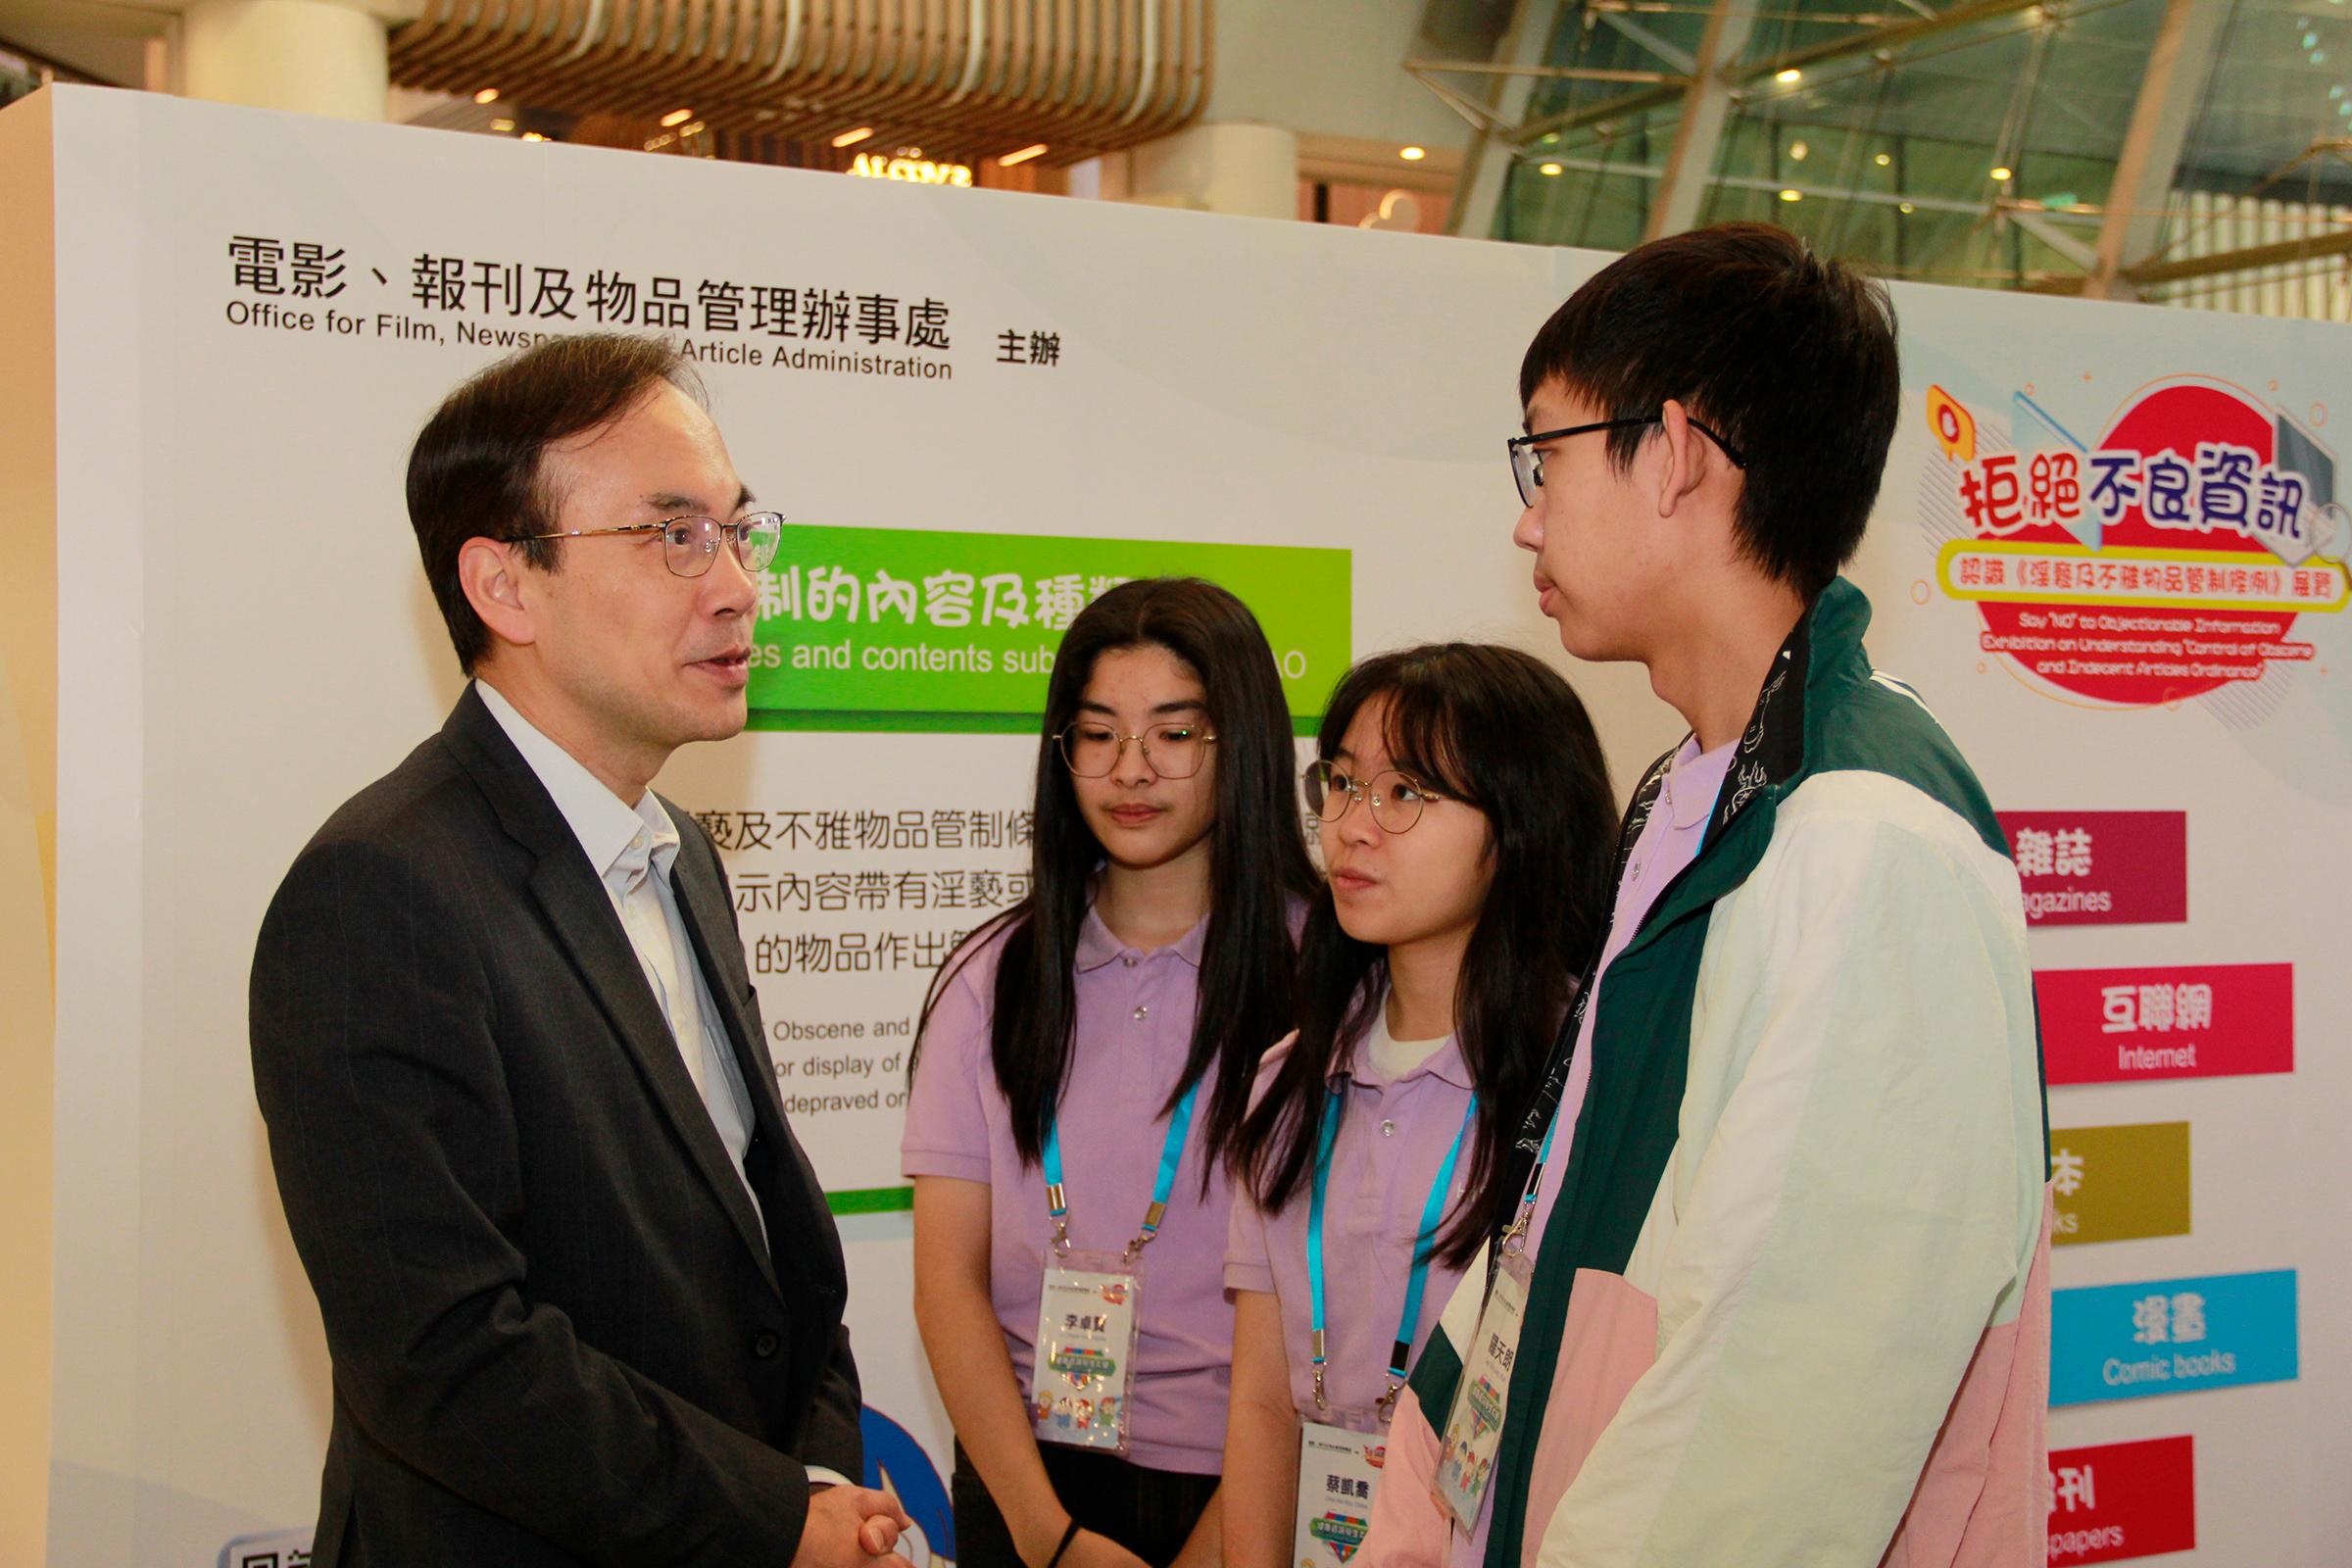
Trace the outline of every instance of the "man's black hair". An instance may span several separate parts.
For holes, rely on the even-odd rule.
[[[1619,258],[1580,287],[1539,330],[1524,359],[1519,381],[1522,406],[1554,379],[1609,418],[1641,418],[1673,398],[1723,437],[1746,462],[1734,528],[1742,554],[1809,600],[1827,586],[1859,544],[1875,500],[1901,403],[1894,310],[1884,286],[1843,262],[1817,257],[1798,236],[1769,224],[1724,223],[1651,242]],[[1609,458],[1621,472],[1656,427],[1633,424],[1607,433]]]
[[[460,662],[468,675],[489,647],[489,632],[466,597],[459,575],[459,552],[470,537],[515,540],[556,530],[560,502],[541,482],[542,459],[551,444],[596,429],[628,413],[656,383],[668,382],[702,403],[701,384],[676,350],[661,339],[616,333],[590,333],[546,339],[488,367],[452,392],[425,424],[412,448],[406,482],[407,505],[425,570]],[[526,564],[544,571],[558,568],[561,541],[539,540],[520,547]]]

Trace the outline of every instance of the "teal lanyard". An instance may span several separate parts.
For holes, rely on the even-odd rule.
[[[1130,1261],[1138,1257],[1157,1233],[1175,1185],[1201,1083],[1197,1079],[1176,1105],[1165,1136],[1152,1197],[1139,1234],[1127,1245],[1126,1256]],[[1049,1124],[1042,1158],[1050,1215],[1054,1224],[1054,1251],[1060,1256],[1070,1251],[1067,1224],[1068,1210],[1056,1114]]]
[[[1466,1136],[1477,1115],[1474,1094],[1458,1131],[1438,1170],[1423,1206],[1402,1309],[1389,1363],[1390,1384],[1380,1402],[1385,1414],[1404,1380],[1430,1270],[1430,1254]],[[1325,1402],[1327,1306],[1324,1256],[1324,1224],[1329,1172],[1345,1103],[1345,1084],[1330,1087],[1320,1122],[1311,1195],[1307,1246],[1307,1263],[1311,1316],[1310,1337],[1315,1401],[1319,1410]]]

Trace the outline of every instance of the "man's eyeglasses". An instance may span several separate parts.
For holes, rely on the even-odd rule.
[[[1543,455],[1535,450],[1538,446],[1580,434],[1661,422],[1663,410],[1646,416],[1623,417],[1510,437],[1507,444],[1514,478],[1523,507],[1534,508],[1543,484]],[[1737,468],[1748,466],[1742,454],[1723,437],[1695,418],[1689,418],[1690,425],[1714,442]]]
[[[664,564],[672,574],[693,579],[707,573],[715,560],[722,540],[732,546],[738,562],[751,573],[761,573],[776,556],[785,518],[775,512],[750,513],[730,523],[704,516],[681,516],[651,523],[565,531],[521,537],[537,541],[610,535],[660,534],[662,543]]]
[[[1091,778],[1107,776],[1114,768],[1128,742],[1139,744],[1146,765],[1162,778],[1183,779],[1197,775],[1208,748],[1218,738],[1200,724],[1162,723],[1136,734],[1121,734],[1109,725],[1084,721],[1068,726],[1054,738],[1064,761],[1072,775]]]
[[[1400,834],[1415,826],[1427,804],[1450,799],[1429,789],[1410,775],[1396,769],[1384,770],[1367,780],[1355,778],[1330,760],[1320,760],[1305,768],[1301,783],[1306,811],[1322,822],[1334,821],[1344,815],[1357,801],[1365,803],[1374,821],[1387,833]]]

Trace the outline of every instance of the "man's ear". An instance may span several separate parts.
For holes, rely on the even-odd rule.
[[[535,614],[524,590],[526,575],[532,574],[516,544],[476,536],[462,545],[459,560],[459,581],[470,606],[498,642],[527,646],[536,641]]]
[[[1672,398],[1661,405],[1660,437],[1667,461],[1659,477],[1656,501],[1659,517],[1674,516],[1679,507],[1703,483],[1716,455],[1697,431],[1691,428],[1686,407]]]

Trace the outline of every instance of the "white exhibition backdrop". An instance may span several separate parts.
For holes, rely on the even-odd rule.
[[[244,984],[259,914],[292,855],[329,809],[436,727],[459,684],[405,524],[400,476],[415,428],[446,389],[498,353],[457,329],[531,327],[537,268],[566,269],[583,318],[588,274],[715,280],[945,303],[948,348],[881,350],[954,367],[934,378],[715,363],[704,370],[739,468],[763,499],[815,523],[1350,549],[1355,652],[1430,637],[1498,638],[1558,654],[1531,602],[1502,458],[1523,344],[1553,304],[1605,258],[435,134],[69,88],[53,94],[60,384],[55,1412],[49,1561],[199,1566],[235,1539],[312,1518],[328,1381],[315,1306],[284,1236],[246,1062]],[[2338,1456],[2352,1446],[2352,1254],[2339,1151],[2352,1097],[2340,959],[2352,842],[2352,651],[2337,613],[2295,622],[2315,657],[2211,698],[2116,710],[2059,691],[1980,647],[1980,612],[1936,586],[1954,469],[1921,411],[1930,381],[1975,408],[1989,452],[2021,388],[2060,426],[2102,429],[2134,387],[2193,372],[2273,397],[2322,439],[2348,402],[2352,337],[2336,328],[1904,286],[1906,413],[1880,517],[1854,573],[1880,608],[1873,655],[1924,690],[2006,810],[2185,810],[2188,920],[2039,930],[2042,968],[2262,962],[2298,966],[2293,1073],[2054,1090],[2054,1125],[2193,1122],[2194,1232],[2062,1251],[2061,1288],[2290,1269],[2299,1272],[2300,1380],[2068,1407],[2053,1416],[2054,1447],[2194,1434],[2198,1549],[2181,1561],[2319,1563],[2352,1535]],[[700,812],[1018,811],[1035,743],[1019,736],[765,732],[679,756],[661,787]],[[944,1456],[945,1432],[912,1331],[906,1215],[846,1215],[857,1343],[871,1403]],[[913,969],[763,978],[770,1026],[907,1017],[925,977]],[[775,841],[730,855],[738,877],[1019,868],[1020,849],[975,837],[964,852],[882,853]],[[829,1189],[864,1191],[896,1183],[896,1110],[808,1112],[797,1123]],[[1634,670],[1575,667],[1622,787],[1680,728]],[[420,304],[415,267],[426,255],[521,268],[521,314]],[[747,911],[746,939],[972,923],[971,912],[826,909]],[[256,324],[262,302],[360,318],[349,334]],[[240,236],[283,245],[277,295],[236,271]],[[1057,364],[1004,364],[1004,331],[1055,335]],[[319,300],[293,296],[297,246],[319,246]],[[379,314],[435,322],[424,336],[376,330]],[[876,1041],[858,1089],[892,1086]]]

